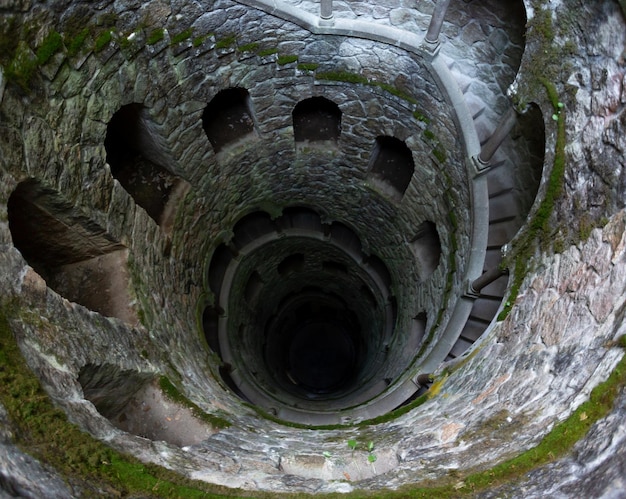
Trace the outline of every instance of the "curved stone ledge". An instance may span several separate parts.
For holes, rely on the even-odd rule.
[[[376,68],[391,80],[412,68],[410,87],[442,110],[431,130],[414,116],[415,105],[369,83],[323,82],[274,56],[244,55],[233,47],[217,47],[223,32],[195,47],[170,47],[167,41],[141,46],[149,31],[137,31],[136,44],[65,60],[65,52],[41,69],[40,92],[28,95],[0,80],[0,165],[3,181],[0,185],[0,288],[8,322],[26,361],[54,399],[78,425],[109,445],[187,476],[226,486],[277,494],[394,490],[458,476],[459,491],[467,474],[488,469],[538,444],[558,422],[565,420],[611,372],[624,354],[616,341],[625,334],[626,271],[623,160],[619,155],[624,124],[624,69],[613,46],[623,46],[624,21],[616,3],[579,4],[581,24],[599,34],[590,41],[573,26],[568,40],[581,42],[564,61],[576,61],[579,73],[563,64],[564,79],[555,82],[566,110],[567,149],[555,150],[558,116],[541,92],[529,93],[538,106],[528,128],[544,123],[545,170],[531,217],[544,208],[554,160],[565,153],[565,187],[551,208],[549,238],[526,255],[531,264],[505,321],[482,320],[487,331],[466,354],[454,349],[465,322],[480,300],[503,298],[506,286],[477,298],[470,285],[482,272],[500,264],[492,252],[516,233],[522,220],[498,226],[509,218],[494,193],[533,188],[507,179],[518,156],[502,157],[529,145],[506,140],[488,171],[477,171],[473,160],[506,108],[504,87],[491,111],[481,110],[481,99],[497,93],[493,84],[477,77],[474,89],[451,62],[456,51],[446,52],[446,25],[438,55],[423,50],[420,31],[393,40],[398,28],[383,27],[367,40],[370,21],[356,23],[358,40],[346,36],[347,16],[321,24],[317,15],[299,10],[295,2],[254,2],[271,16],[230,1],[219,5],[233,18],[247,11],[267,22],[266,27],[284,23],[283,47],[310,46],[317,38],[342,51],[327,58],[325,70],[346,67],[354,54],[386,51],[397,63]],[[207,256],[230,237],[238,219],[259,208],[276,215],[296,198],[291,186],[298,186],[302,205],[318,207],[326,219],[346,221],[363,242],[363,252],[379,255],[408,299],[398,302],[401,329],[415,327],[414,319],[436,332],[433,342],[390,391],[390,409],[410,400],[424,371],[435,371],[433,384],[423,404],[405,406],[393,419],[311,430],[276,422],[241,403],[220,380],[220,363],[205,345],[197,309],[212,305]],[[20,182],[33,177],[65,196],[129,251],[130,295],[142,324],[135,326],[91,311],[58,295],[29,267],[13,244],[5,204]],[[168,442],[147,439],[116,428],[86,398],[78,376],[85,365],[112,366],[122,372],[168,374],[185,396],[208,414],[227,418],[231,425],[189,445],[174,438]],[[111,175],[104,146],[107,124],[118,108],[137,101],[149,107],[150,131],[163,143],[164,161],[191,183],[188,194],[179,200],[171,234],[161,229]],[[482,492],[488,497],[527,490],[530,497],[587,493],[619,494],[622,485],[624,436],[620,428],[623,401],[619,395],[612,413],[597,422],[568,455],[513,482]],[[238,142],[215,155],[202,130],[202,112],[217,91],[239,85],[250,90],[260,136]],[[318,93],[338,103],[351,136],[342,133],[332,151],[305,151],[295,145],[290,112],[299,101]],[[377,136],[398,136],[415,154],[416,166],[412,182],[399,203],[367,183],[368,162]],[[416,257],[410,242],[426,220],[435,222],[443,253],[437,268],[424,282],[405,262]],[[39,493],[22,472],[50,478],[29,464],[2,468],[9,493]],[[434,162],[425,132],[438,133],[452,152],[446,161]],[[530,78],[537,33],[531,32],[517,87]],[[22,459],[10,445],[14,438],[0,412],[0,437],[9,459]],[[603,229],[582,223],[581,210],[604,215]],[[54,473],[47,495],[72,496]],[[118,5],[125,26],[135,26],[134,5]],[[421,189],[446,199],[430,208],[420,195]],[[171,22],[187,4],[164,7],[163,16]],[[198,23],[217,23],[219,16],[198,9]],[[380,121],[370,120],[364,105],[380,110]],[[280,169],[266,178],[263,173],[276,157]],[[442,283],[448,281],[453,302],[446,306]],[[566,14],[560,4],[547,12],[558,20]],[[342,164],[342,155],[354,158],[353,168]],[[456,208],[461,219],[455,224],[448,213]],[[362,59],[356,69],[367,68],[373,59]],[[614,173],[601,168],[601,163],[616,164]],[[457,360],[442,362],[453,349]],[[568,85],[578,88],[578,95],[567,94]],[[38,5],[51,21],[57,16]],[[358,418],[370,417],[366,405]],[[381,5],[371,12],[382,16]]]

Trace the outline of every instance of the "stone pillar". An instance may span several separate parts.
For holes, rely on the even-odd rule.
[[[504,140],[508,135],[517,121],[517,113],[514,108],[511,107],[503,117],[495,130],[491,136],[483,146],[479,155],[478,158],[479,163],[483,165],[488,165],[491,159]]]
[[[439,37],[444,19],[450,2],[450,0],[438,0],[436,4],[425,39],[425,42],[434,45],[439,45]]]
[[[496,280],[500,277],[508,274],[508,269],[503,269],[498,266],[488,270],[470,284],[470,293],[478,295],[482,289]]]
[[[332,0],[321,0],[321,6],[320,17],[325,20],[331,19],[333,16],[333,11]]]

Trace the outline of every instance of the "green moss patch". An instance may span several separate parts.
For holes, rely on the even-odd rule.
[[[546,244],[551,238],[551,231],[549,225],[549,221],[554,209],[557,198],[561,195],[563,188],[566,159],[565,155],[566,135],[566,111],[560,104],[556,87],[549,81],[541,79],[557,117],[557,132],[555,144],[554,160],[544,197],[535,213],[528,224],[525,232],[515,244],[512,253],[505,265],[511,267],[513,262],[515,270],[510,292],[504,307],[496,320],[501,321],[507,317],[514,304],[523,281],[526,276],[535,243]]]
[[[312,72],[316,70],[319,66],[319,64],[315,63],[298,63],[297,68],[298,70],[303,71],[307,71]]]
[[[265,48],[267,49],[259,50],[257,54],[261,57],[266,57],[278,53],[278,49],[276,48]]]
[[[89,29],[85,28],[73,36],[64,36],[64,40],[67,50],[69,56],[73,56],[79,53],[84,46],[86,40],[90,33]]]
[[[13,336],[9,320],[16,312],[7,313],[11,307],[4,306],[0,311],[0,401],[7,411],[15,436],[15,443],[25,452],[44,462],[53,464],[57,472],[75,482],[80,481],[88,483],[90,487],[104,491],[102,496],[111,497],[143,496],[169,498],[204,498],[218,495],[227,496],[237,495],[236,490],[187,479],[180,475],[155,465],[142,463],[130,456],[124,455],[106,446],[68,421],[65,413],[53,405],[37,379],[26,365]]]
[[[37,61],[39,65],[43,65],[47,63],[63,46],[63,40],[62,35],[55,31],[51,31],[46,37],[36,51]]]
[[[148,45],[154,45],[164,39],[165,34],[165,30],[162,28],[157,28],[159,29],[155,29],[150,32],[146,41],[147,46]]]
[[[293,63],[297,61],[299,56],[295,55],[280,55],[277,60],[277,64],[281,65],[285,65]]]
[[[18,45],[13,58],[9,64],[5,69],[4,75],[7,81],[16,85],[24,91],[28,91],[30,84],[30,82],[35,70],[38,66],[38,62],[36,57],[34,57],[28,46],[23,42]]]
[[[238,50],[241,52],[257,52],[258,48],[259,48],[259,44],[255,42],[250,43],[241,45],[238,46]]]
[[[202,411],[199,407],[184,396],[178,390],[167,377],[161,376],[159,380],[159,386],[167,398],[184,406],[191,410],[194,416],[215,428],[222,429],[232,426],[232,424],[226,419]]]
[[[105,30],[97,36],[94,42],[94,52],[99,53],[111,42],[112,38],[112,32],[109,30]]]
[[[236,42],[236,36],[231,34],[217,40],[215,46],[216,49],[226,49],[232,47]]]
[[[204,42],[212,36],[211,34],[206,34],[204,35],[198,36],[194,38],[193,37],[192,44],[193,47],[197,47],[201,46]]]
[[[333,71],[331,72],[322,72],[316,73],[316,79],[321,80],[343,82],[368,85],[370,82],[367,78],[359,74],[345,71]]]
[[[186,40],[190,39],[193,34],[193,28],[189,28],[179,33],[178,33],[172,37],[170,41],[172,45],[178,44],[181,43]]]

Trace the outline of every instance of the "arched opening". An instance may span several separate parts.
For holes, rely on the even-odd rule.
[[[317,97],[309,98],[298,103],[295,107],[292,113],[295,143],[309,141],[309,142],[320,141],[337,141],[339,137],[341,129],[341,118],[342,114],[337,104],[323,97]]]
[[[248,91],[243,88],[229,88],[221,91],[211,100],[204,110],[202,117],[203,128],[215,152],[219,152],[226,146],[254,132],[254,123],[252,105]]]
[[[83,391],[85,399],[90,401],[102,416],[108,419],[112,425],[126,432],[156,441],[164,441],[180,447],[197,444],[214,433],[215,429],[198,418],[192,406],[184,403],[184,396],[177,400],[172,399],[171,392],[176,389],[167,378],[158,378],[153,374],[130,369],[124,369],[112,364],[86,364],[79,372],[78,379]]]
[[[166,155],[163,150],[156,135],[151,128],[151,121],[143,105],[135,103],[123,106],[113,116],[108,124],[105,145],[108,163],[114,176],[139,206],[167,232],[171,229],[175,213],[173,207],[186,193],[189,187],[188,183],[171,172],[161,164]]]
[[[368,174],[368,177],[383,193],[396,200],[400,200],[404,194],[410,182],[414,172],[414,163],[412,154],[410,150],[404,142],[394,137],[386,136],[377,137],[375,146],[371,156]]]
[[[10,197],[7,204],[9,225],[14,244],[34,270],[44,278],[48,286],[67,299],[107,316],[116,317],[131,323],[136,322],[135,312],[130,306],[131,301],[128,294],[129,278],[127,267],[127,248],[83,214],[54,190],[45,187],[35,179],[20,183]]]

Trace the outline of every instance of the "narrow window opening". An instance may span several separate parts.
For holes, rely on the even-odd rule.
[[[212,99],[203,112],[202,120],[203,128],[215,152],[219,152],[226,146],[254,132],[254,121],[251,101],[248,91],[242,88],[230,88],[221,91]]]
[[[131,307],[128,293],[129,279],[126,248],[103,229],[83,214],[54,190],[46,188],[33,179],[19,184],[10,197],[7,205],[10,230],[14,244],[31,267],[43,277],[49,287],[67,299],[106,316],[118,318],[130,323],[136,323],[137,319],[134,311]]]
[[[337,104],[323,97],[313,97],[302,101],[296,105],[292,113],[294,132],[294,137],[296,142],[332,141],[336,142],[339,138],[341,126],[341,118],[342,114]]]
[[[394,137],[384,136],[379,136],[376,140],[375,146],[371,157],[368,176],[373,183],[384,193],[390,197],[398,201],[402,198],[410,182],[414,172],[414,163],[412,154],[410,150],[404,142]]]

